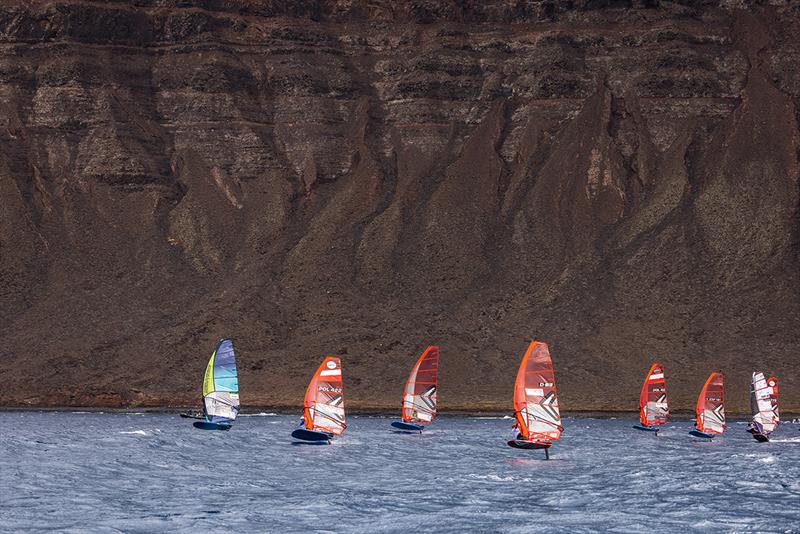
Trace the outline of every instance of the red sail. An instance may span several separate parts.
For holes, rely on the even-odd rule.
[[[327,356],[316,372],[307,389],[304,402],[304,416],[305,426],[308,430],[327,432],[340,436],[346,427],[345,420],[345,412],[343,398],[343,387],[341,362],[339,358],[334,356]]]
[[[436,415],[437,406],[438,362],[439,351],[437,346],[429,346],[420,357],[412,369],[406,384],[403,400],[402,417],[403,421],[407,423],[424,425],[430,423]]]
[[[704,385],[697,400],[696,411],[696,426],[699,431],[708,434],[722,434],[725,429],[724,392],[724,377],[722,373],[716,371],[711,373]]]
[[[647,375],[641,390],[639,405],[640,409],[640,422],[644,426],[664,425],[667,421],[669,412],[665,382],[665,374],[663,365],[659,363],[653,363]]]
[[[547,344],[542,342],[532,341],[529,346],[519,368],[514,389],[514,405],[519,433],[527,440],[548,443],[558,440],[562,432],[561,419],[556,392],[553,367]]]

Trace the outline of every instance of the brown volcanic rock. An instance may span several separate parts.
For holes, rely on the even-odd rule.
[[[792,2],[762,7],[735,1],[708,2],[701,8],[666,2],[391,2],[206,0],[191,7],[173,0],[108,1],[5,1],[0,11],[0,341],[6,352],[0,363],[0,402],[11,405],[172,405],[196,402],[204,361],[219,336],[236,339],[244,405],[298,405],[312,369],[326,353],[342,354],[350,405],[395,407],[410,363],[429,341],[442,345],[442,406],[508,408],[516,366],[530,338],[550,341],[565,409],[635,409],[640,381],[652,359],[665,362],[675,408],[688,408],[710,369],[726,372],[731,409],[746,410],[749,373],[758,368],[780,377],[783,409],[799,409],[800,167],[800,9]]]

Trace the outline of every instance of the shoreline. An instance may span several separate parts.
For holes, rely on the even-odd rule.
[[[185,407],[166,406],[162,407],[108,407],[86,406],[0,406],[0,413],[25,412],[80,413],[143,414],[177,414],[184,412],[198,410],[197,406]],[[636,418],[639,412],[631,410],[568,410],[561,412],[564,417],[609,419],[614,418]],[[477,408],[473,409],[442,409],[438,411],[438,416],[470,418],[513,416],[513,410],[486,409]],[[262,415],[295,416],[302,410],[298,407],[274,406],[254,406],[240,412],[240,416],[257,416]],[[400,415],[397,409],[361,407],[347,409],[348,415],[367,417],[391,417]],[[691,420],[695,416],[692,410],[674,410],[669,415],[675,420]],[[781,413],[783,423],[800,416],[800,412],[788,411]],[[751,414],[744,412],[727,412],[729,419],[749,418]]]

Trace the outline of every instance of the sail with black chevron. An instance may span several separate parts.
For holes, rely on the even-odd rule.
[[[657,362],[652,364],[643,384],[640,395],[639,407],[640,411],[640,424],[633,427],[639,430],[654,432],[657,435],[661,425],[666,424],[669,412],[666,387],[664,366]]]
[[[439,351],[438,346],[429,346],[423,353],[412,368],[404,390],[402,409],[402,421],[395,421],[391,423],[393,427],[406,432],[422,432],[424,426],[430,424],[436,416],[437,410],[438,369]]]
[[[721,372],[715,371],[710,374],[703,387],[698,398],[696,406],[696,428],[689,432],[692,436],[710,439],[725,432],[726,422],[724,406],[724,377]]]
[[[514,391],[514,404],[517,435],[516,439],[507,442],[510,447],[528,449],[548,449],[555,441],[559,440],[563,430],[556,389],[552,359],[547,344],[533,340],[529,345],[518,370]]]
[[[292,433],[292,437],[306,441],[317,442],[330,442],[334,436],[342,435],[346,427],[341,360],[335,356],[327,356],[315,373],[307,389],[304,401],[304,414],[299,427]]]

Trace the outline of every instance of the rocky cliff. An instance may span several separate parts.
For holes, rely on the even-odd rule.
[[[730,409],[746,410],[749,373],[758,368],[778,374],[784,408],[800,409],[800,8],[798,3],[611,1],[340,1],[140,0],[131,3],[70,0],[9,0],[0,7],[0,393],[3,405],[176,405],[196,402],[207,357],[220,336],[232,337],[237,345],[244,405],[298,405],[316,363],[327,353],[341,354],[350,406],[396,407],[409,366],[428,342],[441,345],[441,404],[453,408],[508,408],[516,368],[530,338],[550,342],[563,409],[636,409],[640,383],[652,359],[664,361],[675,408],[689,408],[710,369],[725,371]]]

